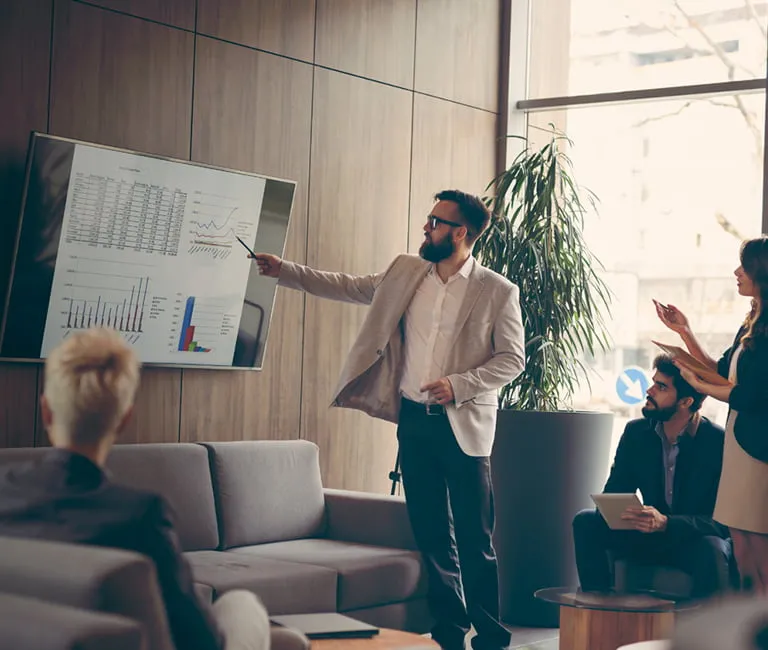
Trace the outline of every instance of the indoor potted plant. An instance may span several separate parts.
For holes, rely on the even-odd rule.
[[[588,248],[582,232],[587,205],[595,205],[592,193],[579,187],[574,180],[571,162],[561,147],[571,141],[553,129],[550,141],[538,151],[526,147],[489,186],[486,202],[493,214],[490,226],[476,244],[473,253],[480,263],[512,280],[519,288],[526,341],[526,368],[520,376],[500,391],[496,441],[492,456],[497,518],[495,542],[499,559],[502,617],[508,624],[557,626],[557,608],[532,598],[536,588],[577,585],[570,521],[579,509],[592,506],[589,494],[601,491],[609,461],[613,414],[572,410],[571,401],[581,379],[589,379],[584,357],[609,348],[610,341],[603,318],[610,306],[610,291],[598,273],[601,265]]]

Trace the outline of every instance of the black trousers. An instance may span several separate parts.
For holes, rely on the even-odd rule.
[[[693,583],[693,597],[706,598],[731,586],[734,581],[731,541],[714,536],[702,536],[688,540],[673,539],[666,532],[644,533],[637,531],[611,530],[597,510],[584,510],[577,514],[573,522],[573,529],[576,560],[580,583],[583,590],[605,591],[612,588],[612,574],[609,559],[609,554],[636,562],[677,568],[691,575]]]
[[[472,624],[478,634],[471,642],[475,650],[499,650],[510,645],[510,634],[499,621],[499,594],[497,561],[491,538],[494,524],[493,499],[489,457],[469,457],[459,447],[446,414],[427,415],[425,408],[403,399],[398,428],[401,464],[407,507],[416,542],[425,562],[428,576],[428,601],[435,625],[432,631],[433,639],[447,650],[459,650],[464,647],[464,639]]]

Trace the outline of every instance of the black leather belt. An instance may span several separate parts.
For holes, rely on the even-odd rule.
[[[424,403],[416,402],[402,396],[402,405],[410,410],[418,412],[429,416],[442,415],[446,414],[445,406],[437,403]]]

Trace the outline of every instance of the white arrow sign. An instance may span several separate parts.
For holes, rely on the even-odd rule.
[[[639,400],[643,400],[644,394],[642,383],[640,380],[630,380],[626,373],[622,373],[620,379],[627,389],[626,393],[628,397]]]

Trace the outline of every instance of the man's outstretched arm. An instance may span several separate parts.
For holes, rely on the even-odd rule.
[[[323,298],[360,304],[370,304],[376,289],[380,283],[386,272],[360,276],[334,272],[319,271],[306,266],[284,260],[272,255],[262,254],[257,254],[255,258],[262,275],[278,278],[279,285],[289,288],[304,291],[313,295]]]

